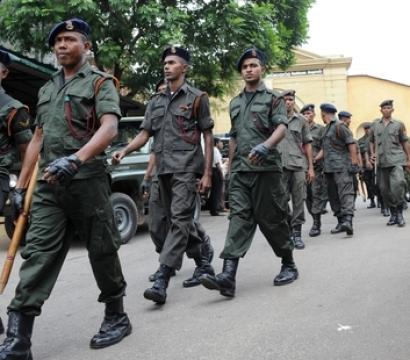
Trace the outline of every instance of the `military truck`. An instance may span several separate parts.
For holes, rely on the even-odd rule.
[[[118,136],[117,137],[107,151],[112,192],[111,199],[116,224],[121,236],[122,243],[127,243],[135,234],[138,226],[144,224],[147,213],[147,201],[140,192],[140,185],[143,179],[148,163],[150,148],[150,141],[138,151],[132,152],[122,159],[121,163],[117,165],[112,165],[111,160],[112,154],[125,146],[138,134],[143,117],[125,117],[120,120]]]

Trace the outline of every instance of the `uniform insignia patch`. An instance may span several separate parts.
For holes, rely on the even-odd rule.
[[[74,28],[74,26],[71,20],[67,20],[69,21],[66,21],[66,30],[73,30]]]

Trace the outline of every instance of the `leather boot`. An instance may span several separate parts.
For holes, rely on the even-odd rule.
[[[201,247],[201,251],[206,258],[208,263],[211,264],[214,254],[214,249],[211,243],[210,237],[207,235],[206,235],[203,240],[202,246]]]
[[[6,335],[8,335],[1,346],[0,344],[0,360],[32,360],[31,345],[31,338],[34,321],[34,316],[28,316],[16,311],[9,311],[8,324]]]
[[[321,233],[321,215],[319,214],[314,214],[312,215],[313,219],[313,223],[312,227],[309,232],[309,236],[311,237],[315,237],[320,235]]]
[[[353,227],[352,222],[353,216],[351,215],[347,215],[343,217],[343,221],[341,225],[342,232],[343,231],[345,231],[347,235],[353,235]]]
[[[402,206],[398,206],[397,209],[396,218],[396,222],[399,227],[404,227],[405,225],[405,221],[403,215],[403,210]]]
[[[4,332],[4,328],[3,323],[0,317],[0,334],[3,334]]]
[[[390,212],[388,208],[384,207],[382,209],[381,207],[381,212],[384,217],[386,217],[390,216]]]
[[[388,226],[392,226],[396,224],[397,224],[397,208],[393,207],[391,207],[390,210],[390,218],[386,225]]]
[[[367,207],[368,209],[375,208],[376,206],[374,199],[372,199],[374,198],[370,199],[370,203]]]
[[[168,265],[161,264],[159,268],[159,274],[152,287],[145,290],[144,293],[144,297],[149,300],[151,300],[158,304],[164,304],[167,296],[166,291],[173,268],[166,266]]]
[[[203,286],[211,290],[219,290],[221,295],[228,297],[234,297],[235,293],[236,285],[236,279],[235,281],[239,260],[239,258],[234,258],[232,259],[224,259],[222,272],[214,276],[207,274],[200,277],[200,280]]]
[[[296,249],[300,250],[305,248],[305,245],[302,239],[301,235],[301,231],[302,225],[300,224],[293,227],[293,238],[295,249]]]
[[[286,256],[282,257],[282,264],[280,273],[274,278],[273,284],[274,286],[278,286],[285,285],[291,283],[297,279],[298,277],[298,271],[294,262],[292,252]]]
[[[192,276],[184,281],[183,283],[183,287],[187,288],[197,286],[201,284],[200,277],[203,275],[208,274],[215,277],[215,273],[213,268],[208,261],[209,257],[209,253],[207,253],[203,252],[200,258],[194,260],[196,264],[196,267]]]
[[[150,275],[149,275],[148,279],[150,282],[154,282],[157,278],[160,272],[160,268],[158,268],[156,272],[155,272]],[[175,269],[172,269],[171,276],[172,277],[176,275]]]
[[[90,342],[90,348],[97,349],[107,347],[117,343],[130,334],[132,330],[132,327],[129,319],[123,308],[123,298],[121,298],[109,303],[106,303],[105,308],[105,315],[99,331],[96,335],[93,336]]]
[[[331,234],[335,234],[340,233],[345,231],[343,230],[342,230],[341,226],[343,221],[343,217],[338,217],[338,223],[335,228],[331,229]]]

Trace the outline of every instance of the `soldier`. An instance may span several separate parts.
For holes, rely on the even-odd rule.
[[[371,203],[367,206],[368,210],[376,207],[375,198],[376,194],[375,183],[375,173],[374,168],[370,161],[370,143],[369,138],[372,124],[369,122],[363,123],[363,128],[365,133],[362,137],[358,139],[358,142],[362,160],[364,166],[363,169],[362,180],[366,185],[367,192],[367,196]]]
[[[288,121],[288,125],[285,138],[281,141],[278,147],[282,157],[283,174],[283,178],[286,189],[292,200],[292,211],[290,215],[291,237],[293,239],[296,249],[304,249],[305,245],[301,236],[302,226],[305,222],[304,203],[306,196],[306,181],[309,185],[314,179],[314,175],[312,152],[312,137],[309,130],[309,126],[304,117],[294,111],[295,103],[295,90],[289,90],[282,93],[286,106]]]
[[[155,250],[159,255],[163,248],[165,239],[169,228],[170,223],[165,210],[162,205],[161,200],[158,178],[155,172],[155,155],[152,151],[150,155],[148,166],[145,173],[143,182],[141,184],[141,193],[149,197],[149,229],[151,238],[155,246]],[[193,233],[190,233],[191,241],[197,241],[201,242],[201,256],[206,258],[197,265],[194,274],[188,279],[183,282],[183,287],[192,287],[200,285],[199,276],[202,275],[203,266],[208,266],[212,261],[214,253],[210,238],[202,226],[199,221],[199,216],[201,208],[201,202],[200,195],[197,194],[195,215],[193,221],[194,222]],[[157,271],[149,276],[149,281],[154,282],[160,274],[160,268]],[[172,271],[171,276],[175,275],[175,271]]]
[[[4,215],[4,207],[10,191],[9,182],[9,172],[11,167],[19,157],[23,160],[27,145],[32,137],[32,133],[30,129],[31,119],[27,107],[17,100],[6,94],[2,86],[2,83],[9,73],[8,68],[11,63],[10,57],[8,53],[0,50],[0,213]],[[0,318],[0,334],[4,333],[4,327]]]
[[[410,147],[404,124],[397,120],[393,119],[392,114],[394,111],[393,104],[393,100],[385,100],[380,105],[380,110],[383,116],[374,122],[370,138],[371,157],[373,161],[377,161],[377,180],[385,205],[390,208],[390,218],[387,225],[391,226],[396,224],[400,227],[405,226],[405,221],[403,217],[403,206],[405,199],[405,194],[406,184],[403,167],[410,171]]]
[[[15,209],[22,209],[27,183],[40,153],[40,174],[33,195],[30,224],[22,254],[24,261],[20,270],[20,279],[15,296],[8,307],[9,319],[6,339],[0,347],[0,359],[31,359],[31,336],[35,316],[40,315],[43,303],[49,296],[62,266],[72,238],[77,235],[86,242],[90,261],[97,284],[101,291],[98,301],[105,303],[105,315],[99,333],[92,338],[90,348],[102,348],[120,341],[131,332],[131,324],[123,308],[123,298],[126,286],[117,252],[120,241],[109,199],[110,193],[109,180],[106,173],[106,159],[104,151],[117,134],[117,124],[120,117],[119,98],[111,76],[93,69],[87,62],[87,54],[91,48],[89,25],[82,20],[74,18],[55,25],[49,34],[48,43],[53,49],[62,68],[40,89],[34,135],[28,146],[22,169],[12,200]]]
[[[338,109],[332,104],[324,103],[320,105],[322,120],[326,124],[322,141],[323,143],[322,149],[317,156],[316,161],[324,158],[324,171],[326,178],[329,199],[333,213],[338,218],[338,225],[330,231],[333,234],[345,232],[349,235],[353,235],[353,228],[352,221],[354,213],[354,195],[352,174],[357,174],[359,170],[356,145],[349,129],[340,122],[335,115]]]
[[[307,189],[306,206],[313,219],[313,225],[309,232],[309,236],[314,237],[320,235],[321,231],[321,213],[326,209],[327,195],[327,188],[323,171],[323,160],[314,161],[314,167],[315,177],[313,181],[307,184]],[[309,126],[310,133],[312,137],[312,154],[314,159],[321,150],[321,141],[324,130],[324,126],[317,124],[314,120],[316,115],[315,112],[315,108],[314,104],[307,104],[301,108],[301,113],[305,118]]]
[[[265,236],[276,255],[282,259],[282,267],[280,273],[274,278],[274,285],[282,285],[290,283],[297,279],[298,271],[293,259],[293,243],[290,238],[287,220],[287,196],[282,180],[282,167],[280,154],[276,147],[286,134],[287,120],[285,102],[278,94],[266,88],[262,80],[262,76],[265,70],[265,54],[256,48],[248,48],[239,58],[237,68],[245,82],[245,89],[230,102],[231,129],[229,147],[230,169],[231,173],[229,191],[230,206],[229,225],[224,248],[220,256],[223,260],[223,272],[215,276],[205,275],[201,277],[202,284],[208,289],[218,290],[222,296],[233,297],[235,293],[236,283],[235,279],[240,257],[244,257],[251,244],[257,225]]]
[[[353,137],[353,135],[350,129],[351,119],[352,115],[350,112],[346,111],[339,111],[338,116],[339,120],[348,128],[350,132],[352,137]],[[354,205],[356,202],[357,195],[359,188],[359,183],[358,181],[357,174],[352,174],[353,185],[354,191]],[[354,141],[356,145],[357,158],[359,169],[359,173],[361,173],[363,166],[362,160],[360,155],[360,151],[358,142],[355,138]],[[355,205],[354,208],[355,210]]]
[[[162,56],[165,78],[168,85],[165,92],[160,92],[153,96],[147,107],[141,131],[123,150],[114,154],[114,163],[119,162],[128,153],[138,149],[146,143],[150,136],[154,136],[154,143],[153,148],[156,159],[156,169],[162,206],[165,210],[170,223],[159,258],[160,265],[158,275],[152,287],[144,291],[144,297],[159,304],[164,304],[167,296],[166,291],[172,271],[181,269],[184,252],[196,262],[202,273],[214,273],[212,268],[201,254],[201,241],[194,241],[189,235],[195,231],[193,220],[196,204],[196,197],[197,191],[204,192],[208,191],[211,185],[211,176],[213,141],[212,129],[213,121],[210,116],[209,101],[206,94],[188,84],[185,79],[190,61],[190,53],[183,48],[171,46],[164,51]],[[205,148],[205,159],[203,154],[200,140],[201,132],[204,136]]]

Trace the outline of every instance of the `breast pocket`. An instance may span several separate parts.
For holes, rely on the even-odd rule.
[[[200,130],[199,131],[196,119],[193,118],[192,113],[192,109],[178,109],[173,112],[173,118],[176,123],[175,125],[179,132],[180,136],[186,143],[196,145],[199,141]]]
[[[162,127],[162,126],[164,119],[165,111],[165,107],[161,106],[161,107],[154,108],[151,113],[152,125],[152,131],[155,132],[159,131]]]
[[[269,107],[262,103],[254,103],[256,104],[252,104],[251,109],[250,107],[251,118],[254,125],[260,132],[266,136],[270,136],[274,129],[274,127],[270,125],[269,114],[270,111]]]
[[[400,143],[399,129],[397,128],[391,128],[393,129],[389,129],[389,140],[395,145],[399,145]]]
[[[90,127],[96,128],[97,124],[90,124],[97,119],[92,118],[95,116],[93,112],[95,104],[94,92],[92,88],[88,87],[83,88],[79,88],[75,87],[67,90],[64,97],[65,115],[66,119],[71,121],[75,128],[81,130],[90,130]]]

